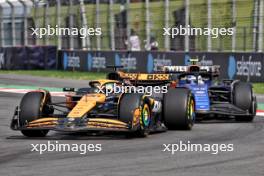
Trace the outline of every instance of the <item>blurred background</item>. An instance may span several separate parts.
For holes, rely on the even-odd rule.
[[[176,51],[250,51],[259,52],[263,51],[263,19],[264,4],[263,0],[0,0],[0,45],[3,47],[9,46],[30,45],[55,45],[60,49],[76,49],[99,50],[127,50],[126,41],[131,34],[132,28],[138,36],[141,42],[141,49],[145,50],[145,46],[154,41],[158,43],[158,50],[163,51],[175,50]],[[98,27],[102,28],[102,36],[89,36],[83,39],[78,36],[47,36],[41,39],[31,35],[32,32],[31,27],[38,28],[47,27],[47,25],[62,27],[90,27],[94,28]],[[175,27],[188,24],[192,27],[206,28],[205,27],[216,28],[235,28],[235,34],[232,36],[220,36],[216,38],[205,36],[178,36],[173,39],[168,36],[163,36],[163,27]]]

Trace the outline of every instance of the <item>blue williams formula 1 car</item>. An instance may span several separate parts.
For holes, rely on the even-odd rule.
[[[234,117],[238,121],[242,121],[249,122],[253,120],[256,114],[257,103],[256,98],[253,93],[251,84],[246,82],[242,82],[238,80],[225,80],[219,81],[217,78],[220,72],[220,66],[216,65],[212,66],[203,66],[199,65],[198,60],[193,59],[189,61],[191,64],[187,66],[164,66],[163,71],[171,74],[175,82],[173,86],[178,87],[183,87],[191,90],[193,96],[195,100],[195,106],[196,118],[200,119],[204,119],[210,117]]]

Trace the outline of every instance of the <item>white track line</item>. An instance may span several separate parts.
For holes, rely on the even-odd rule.
[[[257,110],[257,114],[255,115],[260,116],[264,116],[264,110]]]
[[[15,93],[24,94],[31,91],[33,90],[25,89],[21,89],[5,88],[0,88],[0,92]],[[56,96],[63,97],[67,94],[64,92],[50,91],[52,92],[50,92],[52,96]]]

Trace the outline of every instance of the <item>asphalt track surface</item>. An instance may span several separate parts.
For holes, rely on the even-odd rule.
[[[195,124],[192,131],[170,131],[151,135],[147,138],[128,139],[121,135],[92,136],[90,135],[77,135],[52,132],[45,138],[30,139],[22,136],[20,132],[9,130],[9,124],[15,107],[19,102],[22,96],[21,94],[5,93],[0,93],[0,116],[1,120],[0,127],[0,176],[49,176],[53,175],[60,176],[96,176],[111,175],[115,176],[138,175],[152,175],[163,176],[167,175],[188,176],[263,176],[264,174],[264,128],[264,117],[256,117],[253,123],[235,123],[232,121],[205,121],[201,123]],[[41,155],[36,152],[31,152],[31,144],[43,144],[49,141],[59,141],[59,143],[80,144],[102,144],[102,152],[89,152],[85,155],[81,155],[77,152],[55,152],[45,153]],[[184,142],[190,141],[191,143],[206,144],[234,144],[234,151],[230,152],[221,152],[215,155],[205,152],[177,152],[173,155],[168,152],[163,152],[163,144],[179,144],[180,140]],[[81,87],[87,84],[86,81],[68,81],[56,79],[38,78],[23,76],[6,76],[0,75],[0,84],[16,84],[60,87],[63,86],[70,86]]]

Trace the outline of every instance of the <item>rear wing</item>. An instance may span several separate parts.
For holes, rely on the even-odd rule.
[[[155,73],[151,74],[143,73],[130,73],[118,72],[120,77],[120,78],[124,79],[141,81],[169,81],[170,79],[170,74],[162,73]]]
[[[120,71],[116,71],[118,72],[113,72],[108,74],[107,79],[122,81],[128,81],[132,84],[137,85],[158,85],[162,85],[171,82],[171,75],[166,73],[155,73],[151,74],[143,73],[127,73]]]
[[[162,72],[167,73],[197,73],[208,74],[212,74],[214,76],[219,76],[220,72],[220,67],[219,65],[207,66],[194,65],[190,65],[188,66],[163,66],[161,69]]]

